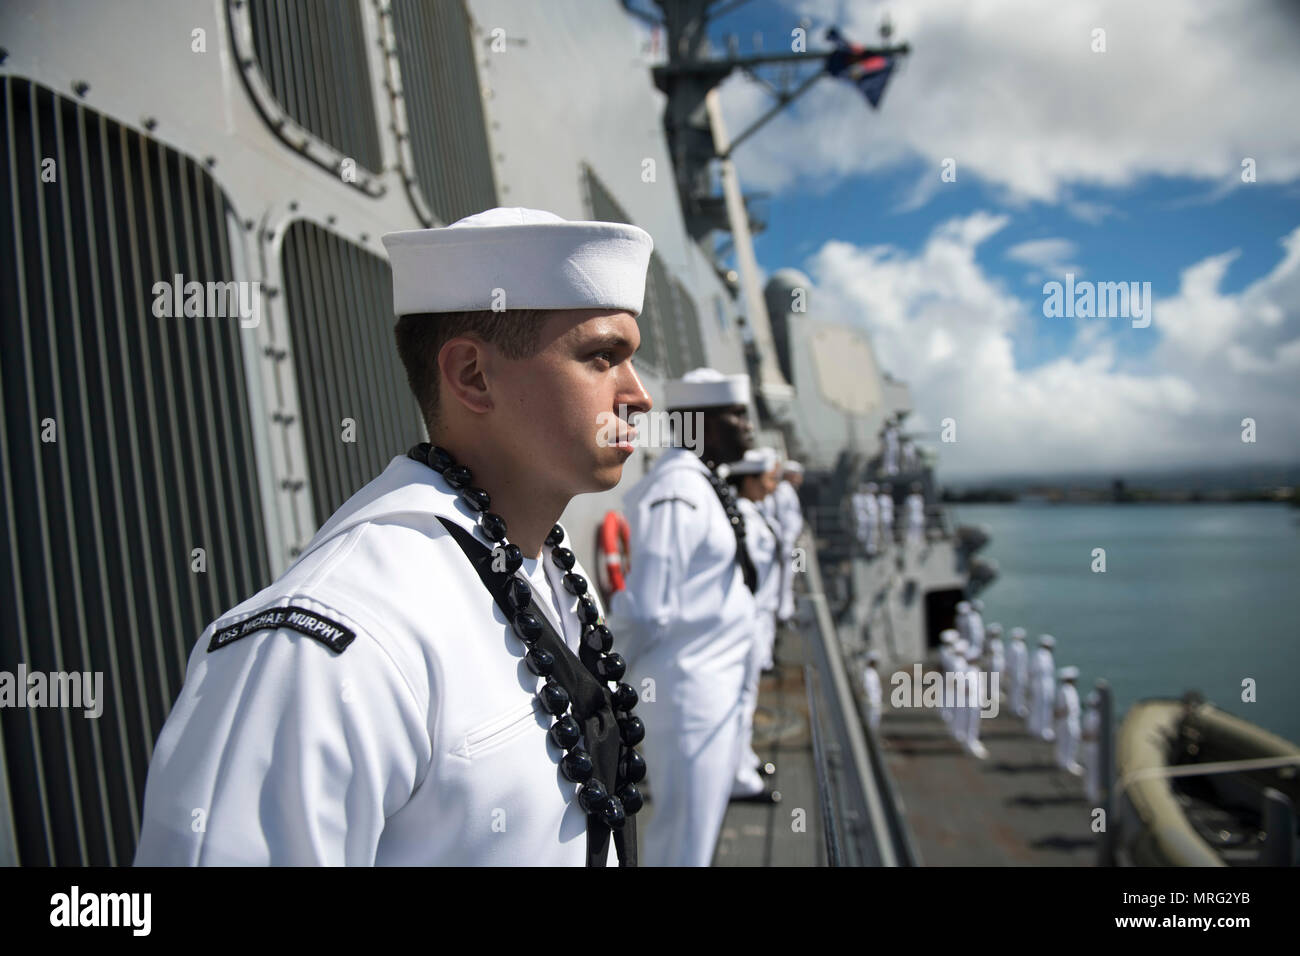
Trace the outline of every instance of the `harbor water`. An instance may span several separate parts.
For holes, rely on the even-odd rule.
[[[1187,505],[1143,504],[1092,505],[1020,503],[952,506],[953,524],[987,524],[993,538],[982,554],[998,561],[1000,577],[983,593],[985,621],[1026,627],[1032,645],[1043,632],[1057,637],[1057,664],[1079,666],[1081,693],[1102,677],[1114,687],[1118,717],[1137,699],[1156,696],[1177,697],[1195,688],[1220,707],[1294,741],[1300,741],[1300,702],[1295,683],[1300,674],[1300,511],[1282,504]],[[1243,701],[1243,681],[1254,680],[1255,702]],[[1093,570],[1097,548],[1104,549],[1105,572]]]

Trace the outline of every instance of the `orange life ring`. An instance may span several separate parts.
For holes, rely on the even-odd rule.
[[[628,556],[630,552],[630,530],[627,522],[622,514],[616,511],[608,511],[604,517],[598,533],[597,552],[602,590],[607,597],[626,588],[625,571],[628,566]]]

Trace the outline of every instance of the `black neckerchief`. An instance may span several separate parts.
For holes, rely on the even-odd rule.
[[[582,729],[587,750],[596,768],[596,776],[602,780],[616,780],[621,738],[609,689],[588,671],[588,662],[579,659],[552,627],[533,599],[528,605],[543,627],[537,644],[554,655],[555,665],[551,677],[569,693],[574,713]],[[492,551],[453,520],[439,516],[441,522],[468,558],[488,591],[508,621],[514,612],[507,598],[507,590],[511,576],[492,570]],[[607,862],[610,828],[595,814],[587,814],[587,867],[604,867]],[[629,813],[624,827],[612,834],[621,867],[637,867],[637,843],[634,817]],[[579,651],[584,656],[598,657],[584,643]]]
[[[744,583],[751,594],[756,593],[757,587],[757,572],[745,542],[745,530],[744,519],[737,506],[735,492],[725,480],[717,476],[714,468],[707,462],[703,462],[709,471],[709,479],[723,507],[736,538],[736,559],[740,566]]]

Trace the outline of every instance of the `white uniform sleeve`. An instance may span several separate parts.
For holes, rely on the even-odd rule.
[[[431,751],[426,712],[393,661],[375,639],[363,632],[340,654],[290,629],[254,633],[209,654],[207,632],[191,657],[185,685],[159,737],[149,769],[136,865],[373,865],[385,819],[404,805],[430,765]]]
[[[631,541],[630,570],[625,590],[616,593],[610,600],[610,623],[616,634],[621,630],[633,633],[637,650],[649,647],[663,639],[672,623],[679,618],[682,587],[693,548],[696,529],[704,530],[699,508],[677,494],[665,495],[646,509],[646,519],[643,526],[634,530]]]

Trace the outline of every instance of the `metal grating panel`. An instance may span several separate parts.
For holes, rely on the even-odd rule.
[[[222,281],[233,279],[227,234],[228,202],[199,163],[27,80],[5,77],[0,178],[13,223],[0,232],[0,377],[5,416],[0,431],[0,527],[0,671],[103,673],[103,713],[97,720],[71,709],[3,709],[0,719],[20,861],[26,864],[123,864],[134,855],[148,756],[181,683],[190,648],[208,621],[270,580],[246,404],[238,318],[156,317],[154,284],[173,280]],[[193,548],[206,551],[206,572],[191,571]],[[45,419],[53,420],[53,441],[42,440]]]
[[[679,347],[679,334],[675,304],[667,270],[658,254],[652,251],[647,272],[645,303],[643,314],[649,313],[651,322],[659,331],[660,368],[671,378],[678,378],[684,371]]]
[[[249,0],[249,19],[257,64],[273,96],[289,117],[306,130],[371,172],[381,172],[383,164],[365,45],[365,38],[358,0],[333,0],[327,4],[310,0]]]
[[[681,340],[684,353],[684,366],[686,370],[707,366],[709,364],[703,339],[699,313],[689,291],[682,283],[674,280],[673,285],[682,332]]]
[[[444,0],[435,4],[422,0],[392,0],[392,16],[402,81],[402,88],[416,177],[433,212],[445,223],[497,206],[496,189],[474,54],[471,22],[462,0]]]
[[[651,267],[643,309],[637,320],[641,336],[641,345],[636,357],[636,365],[660,374],[671,374],[664,344],[664,330],[663,311],[655,294],[654,271],[656,266],[662,271],[657,255],[652,252]],[[592,219],[596,221],[617,222],[633,224],[630,218],[608,190],[589,167],[584,167],[584,178]]]
[[[351,495],[383,470],[392,458],[426,436],[418,406],[407,385],[405,371],[397,355],[393,336],[392,279],[387,261],[308,221],[297,221],[285,232],[282,264],[298,382],[317,526],[321,525]],[[345,418],[353,421],[352,441],[344,441]]]

